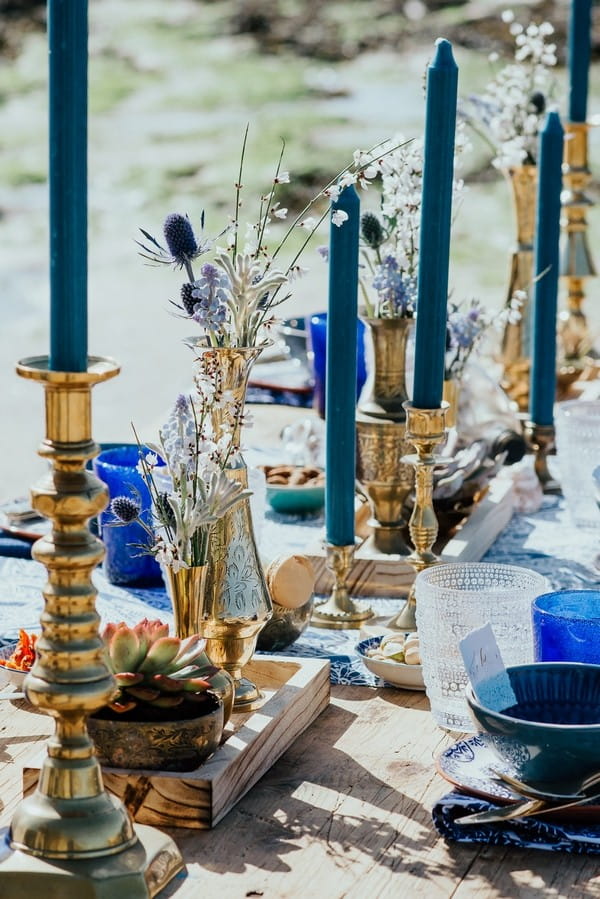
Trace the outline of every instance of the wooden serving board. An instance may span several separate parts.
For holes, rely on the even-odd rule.
[[[479,561],[511,519],[514,505],[512,481],[504,478],[496,478],[491,482],[489,490],[442,549],[440,558],[445,562],[460,562]],[[408,564],[403,556],[379,554],[369,551],[366,541],[356,551],[353,568],[348,578],[348,587],[352,596],[406,598],[415,577],[414,569]],[[320,595],[330,594],[332,586],[332,575],[327,569],[324,549],[319,546],[310,549],[308,553],[316,573],[315,594]]]
[[[103,768],[104,783],[109,790],[122,798],[135,821],[149,825],[208,829],[220,821],[328,705],[330,697],[329,660],[322,659],[282,657],[268,658],[257,656],[244,668],[244,673],[256,683],[265,695],[265,703],[256,711],[233,715],[226,728],[222,744],[212,757],[197,770],[183,773],[109,768]],[[36,787],[39,770],[39,764],[23,768],[23,790],[26,795]]]

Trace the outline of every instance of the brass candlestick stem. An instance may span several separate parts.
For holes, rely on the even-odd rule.
[[[22,801],[14,814],[3,853],[0,847],[0,893],[4,899],[23,899],[32,895],[79,899],[132,899],[156,895],[184,864],[173,840],[150,827],[134,827],[124,806],[104,789],[101,773],[86,726],[87,716],[107,703],[115,691],[115,681],[104,660],[104,646],[98,632],[99,617],[95,609],[96,592],[90,576],[104,555],[102,543],[92,536],[86,523],[107,505],[106,487],[84,465],[99,451],[91,436],[91,387],[118,374],[119,367],[111,360],[91,356],[86,373],[50,372],[45,356],[20,361],[16,370],[22,376],[45,385],[46,437],[38,452],[52,463],[52,469],[32,490],[32,507],[52,521],[52,532],[35,543],[32,555],[45,565],[48,573],[36,660],[24,686],[31,704],[55,717],[56,725],[35,793]]]
[[[595,204],[584,192],[592,179],[588,164],[588,133],[589,127],[587,123],[571,122],[565,125],[563,177],[564,188],[561,198],[563,213],[562,225],[565,235],[561,256],[560,274],[567,282],[567,308],[559,314],[559,334],[561,339],[564,362],[580,360],[585,356],[591,345],[586,318],[582,308],[585,296],[584,285],[585,279],[595,276],[596,272],[587,241],[587,227],[586,210]]]
[[[337,629],[358,627],[365,621],[372,617],[374,613],[366,603],[352,599],[348,592],[347,582],[348,576],[352,568],[356,546],[352,545],[338,546],[327,544],[326,549],[327,556],[326,561],[327,568],[331,571],[334,577],[334,584],[330,598],[324,602],[315,606],[311,620],[311,624],[318,627]]]
[[[417,453],[406,457],[401,461],[413,463],[415,470],[415,502],[409,522],[409,532],[415,550],[405,560],[415,569],[415,575],[426,568],[439,562],[439,558],[432,550],[438,534],[438,523],[433,504],[433,470],[440,460],[434,453],[435,447],[444,441],[446,435],[445,418],[449,404],[444,401],[439,409],[418,409],[409,402],[405,402],[405,407],[407,414],[406,437],[415,447]],[[402,610],[388,622],[388,627],[408,632],[416,630],[416,609],[414,583],[406,603]]]
[[[525,426],[526,436],[535,454],[534,468],[544,494],[558,494],[562,492],[560,484],[553,478],[548,468],[547,456],[555,454],[555,429],[553,425],[547,426],[538,425],[528,420]]]

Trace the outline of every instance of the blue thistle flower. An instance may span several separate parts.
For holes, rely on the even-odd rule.
[[[192,317],[197,301],[193,296],[193,292],[196,284],[188,282],[183,284],[180,291],[180,295],[182,306],[188,316]]]
[[[377,216],[371,212],[365,212],[361,218],[361,232],[363,239],[367,245],[373,249],[378,249],[384,241],[385,235],[382,225]]]
[[[110,504],[110,509],[114,516],[124,523],[129,523],[135,521],[139,518],[141,511],[141,504],[130,497],[126,496],[118,496],[113,499]]]
[[[163,230],[168,249],[176,265],[182,267],[188,262],[194,259],[198,249],[198,244],[188,216],[177,213],[172,213],[165,219]]]

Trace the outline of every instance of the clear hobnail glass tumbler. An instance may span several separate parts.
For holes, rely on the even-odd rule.
[[[600,528],[600,512],[595,498],[596,488],[593,477],[593,473],[600,463],[600,401],[573,400],[557,404],[555,420],[557,457],[560,475],[560,481],[567,506],[574,523],[581,527]]]
[[[464,689],[468,681],[458,642],[474,629],[490,622],[506,667],[533,661],[531,605],[535,598],[548,590],[548,582],[543,575],[522,567],[494,563],[472,562],[439,564],[423,570],[416,578],[416,612],[424,682],[434,718],[440,726],[452,730],[471,732],[475,730],[464,695]]]

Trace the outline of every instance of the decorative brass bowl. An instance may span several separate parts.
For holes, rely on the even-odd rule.
[[[100,764],[121,768],[174,771],[191,771],[198,767],[212,755],[219,746],[224,724],[223,702],[212,694],[206,694],[210,701],[201,707],[209,710],[194,717],[162,721],[134,721],[125,717],[100,717],[106,710],[91,716],[88,721],[88,730],[95,746]]]

